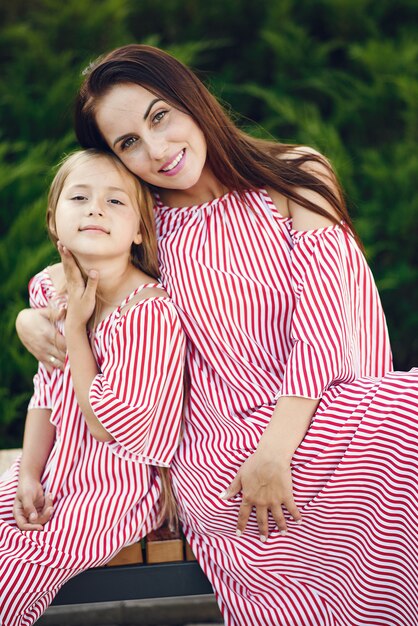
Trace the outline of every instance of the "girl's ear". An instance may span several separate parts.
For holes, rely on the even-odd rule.
[[[142,243],[143,238],[141,232],[138,232],[135,236],[133,242],[134,244],[139,245]]]
[[[53,218],[53,214],[52,210],[48,207],[47,214],[47,225],[48,229],[53,236],[57,238],[57,235],[55,227],[55,221]]]

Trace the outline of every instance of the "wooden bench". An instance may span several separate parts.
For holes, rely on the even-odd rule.
[[[90,569],[73,578],[64,585],[53,601],[53,605],[60,605],[147,599],[168,597],[213,594],[212,587],[197,562],[188,543],[178,534],[174,534],[164,527],[151,533],[142,541],[122,549],[105,567]],[[9,467],[21,450],[0,450],[0,475]]]

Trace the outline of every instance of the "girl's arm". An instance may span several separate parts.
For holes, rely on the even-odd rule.
[[[47,460],[54,442],[55,428],[49,421],[51,413],[50,409],[40,409],[36,408],[28,410],[25,427],[22,457],[18,485],[13,511],[18,527],[22,530],[42,530],[44,524],[51,518],[53,511],[53,495],[44,493],[41,478]]]
[[[77,400],[87,424],[87,426],[92,436],[99,441],[112,441],[112,436],[103,427],[94,414],[89,401],[89,391],[92,383],[99,371],[88,340],[85,324],[80,324],[78,320],[73,318],[73,316],[67,312],[67,319],[65,325],[65,330],[67,342],[67,349],[70,366],[72,380]],[[85,290],[93,289],[97,283],[97,278],[90,277]]]
[[[92,383],[99,371],[98,367],[91,348],[87,334],[87,323],[93,313],[95,305],[95,299],[98,281],[98,273],[91,270],[86,284],[70,252],[60,246],[59,250],[62,257],[67,283],[67,295],[68,299],[65,323],[65,333],[67,345],[67,351],[73,385],[76,397],[90,432],[94,438],[100,441],[111,441],[112,437],[96,417],[91,407],[89,399],[89,391]]]

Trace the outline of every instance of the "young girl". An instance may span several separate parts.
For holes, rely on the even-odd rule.
[[[162,493],[158,469],[168,467],[179,440],[183,393],[184,338],[176,311],[158,281],[155,232],[149,194],[116,158],[90,150],[75,152],[63,162],[52,184],[48,205],[48,229],[62,256],[67,284],[63,284],[54,266],[38,274],[29,284],[32,307],[44,307],[53,301],[58,308],[66,308],[65,322],[59,322],[59,330],[65,333],[68,352],[64,370],[49,371],[40,363],[27,416],[22,456],[0,481],[0,623],[4,626],[28,626],[38,620],[64,582],[87,568],[106,564],[123,546],[136,541],[158,523],[158,502]],[[165,492],[166,507],[170,496]]]

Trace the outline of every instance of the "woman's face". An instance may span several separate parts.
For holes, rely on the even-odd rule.
[[[131,171],[144,181],[159,188],[178,190],[188,190],[198,184],[205,166],[207,151],[206,141],[203,133],[191,116],[184,113],[146,89],[138,85],[128,83],[115,86],[100,100],[96,110],[96,120],[100,130],[111,149]]]

